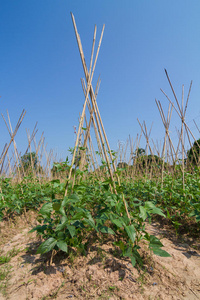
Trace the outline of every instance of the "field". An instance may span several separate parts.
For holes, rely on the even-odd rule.
[[[200,186],[199,169],[195,168],[192,174],[185,172],[184,181],[184,190],[182,186],[182,174],[178,168],[175,175],[166,172],[162,181],[151,174],[152,178],[137,175],[137,179],[133,180],[131,168],[117,169],[121,184],[115,183],[117,194],[109,188],[112,183],[103,168],[97,172],[76,171],[76,182],[71,181],[67,186],[68,193],[65,197],[66,182],[63,178],[69,170],[70,166],[65,163],[65,170],[62,165],[56,164],[56,171],[54,180],[39,179],[32,175],[27,176],[19,183],[14,182],[9,178],[1,178],[1,238],[0,275],[1,299],[66,299],[70,298],[81,299],[198,299],[200,295],[200,285],[199,278],[200,266],[199,255],[200,251],[199,236]],[[129,213],[129,218],[124,205],[123,196]]]

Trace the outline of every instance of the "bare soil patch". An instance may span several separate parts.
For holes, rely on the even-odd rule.
[[[190,244],[184,241],[177,240],[176,236],[171,233],[167,236],[168,232],[155,224],[147,225],[148,231],[160,238],[164,245],[163,249],[170,253],[171,258],[162,258],[158,256],[152,255],[145,250],[145,245],[142,246],[145,259],[145,265],[142,271],[133,268],[129,259],[122,259],[116,256],[111,241],[109,241],[104,245],[95,244],[90,250],[87,256],[71,255],[67,258],[61,253],[55,256],[51,265],[49,263],[50,259],[50,255],[41,256],[36,254],[36,250],[40,242],[35,233],[27,233],[35,223],[35,214],[30,212],[27,217],[29,223],[22,217],[16,220],[12,226],[6,222],[2,223],[0,228],[1,232],[0,252],[0,256],[10,256],[10,261],[0,265],[0,300],[55,299],[108,299],[112,300],[117,299],[161,299],[165,300],[172,299],[200,299],[200,252],[197,247],[193,248]],[[7,273],[4,279],[2,275]]]

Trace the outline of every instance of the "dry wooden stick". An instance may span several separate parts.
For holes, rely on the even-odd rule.
[[[129,142],[127,138],[126,146],[125,147],[124,158],[124,162],[126,162],[126,155],[128,144]]]
[[[99,119],[97,118],[101,116],[98,110],[98,107],[96,103],[95,95],[91,85],[90,93],[90,97],[92,102],[92,106],[94,110],[94,114],[96,119],[97,125],[97,126],[99,133],[103,150],[107,163],[111,179],[113,183],[114,189],[116,191],[113,175],[110,167],[110,163],[108,158],[105,146],[105,144],[101,130],[100,124],[103,125],[100,117]],[[78,33],[76,26],[75,21],[73,14],[70,15],[72,15],[72,19],[76,35],[78,45],[84,70],[87,82],[89,79],[89,73],[88,73],[86,65],[85,60],[83,53],[82,47],[79,34]],[[105,135],[105,131],[103,127],[102,128],[104,135],[106,141],[112,162],[113,162],[112,155],[107,139]],[[100,47],[98,47],[97,52],[98,52]],[[114,169],[116,172],[116,169],[114,165]],[[104,25],[103,28],[104,30]],[[99,122],[100,119],[100,123]]]
[[[86,106],[89,93],[92,80],[92,79],[94,72],[93,72],[92,73],[91,77],[88,82],[87,90],[85,98],[85,102],[83,108],[81,118],[79,124],[79,126],[76,140],[74,150],[71,164],[69,172],[68,181],[69,181],[71,177],[72,169],[75,159],[76,151],[77,153],[77,148],[79,140],[80,135],[82,131],[83,122],[85,113]],[[65,191],[65,197],[67,194],[67,187]],[[94,71],[95,63],[93,69],[93,70]]]
[[[1,161],[1,157],[2,158],[7,147],[7,142],[4,146],[4,147],[1,154],[0,159]],[[0,174],[2,174],[3,168],[4,166],[5,156],[4,159],[3,159],[0,171]]]
[[[178,107],[179,111],[174,107],[176,111],[181,119],[182,124],[181,125],[181,132],[179,142],[180,144],[180,140],[181,138],[182,148],[182,163],[183,181],[183,189],[184,187],[184,153],[183,142],[184,127],[186,128],[187,126],[187,130],[192,134],[191,131],[187,125],[185,121],[185,117],[188,103],[191,90],[192,84],[192,80],[191,82],[187,98],[185,108],[184,107],[184,84],[182,87],[182,104],[181,108],[180,106],[175,93],[172,85],[168,75],[167,71],[165,70],[166,75],[172,91]],[[165,95],[170,102],[172,102],[171,101],[167,95],[161,90]],[[196,140],[193,135],[192,135],[194,139],[196,142]],[[189,137],[188,133],[187,134]],[[190,140],[189,141],[190,143]]]
[[[87,124],[87,129],[83,145],[83,147],[85,147],[89,136],[90,136],[90,129],[92,122],[94,127],[94,128],[97,141],[98,148],[102,159],[104,158],[103,150],[100,141],[100,139],[96,125],[95,118],[94,120],[93,114],[94,110],[92,109],[90,104],[88,100],[87,104],[90,114],[90,118],[88,126]],[[84,94],[85,96],[86,94],[86,87],[84,79],[82,80],[81,81]],[[99,83],[99,79],[98,79],[96,87],[95,97],[97,97]]]
[[[103,138],[101,131],[102,128],[105,139],[108,149],[110,155],[114,170],[116,173],[116,168],[113,160],[112,155],[107,138],[105,132],[98,108],[96,101],[94,92],[91,83],[91,79],[93,75],[93,71],[91,77],[89,75],[86,65],[81,42],[80,37],[77,30],[75,20],[73,14],[71,13],[73,23],[77,41],[81,58],[87,82],[87,91],[88,93],[89,91],[92,104],[92,106],[94,109],[94,113],[97,123],[98,129],[100,136],[103,149],[110,175],[111,181],[112,179],[113,187],[116,194],[116,189],[114,180],[111,168],[110,167],[110,163],[107,154]],[[130,220],[130,217],[125,200],[123,195],[123,200],[127,214]],[[120,183],[118,175],[116,174],[118,182],[119,186],[121,184]],[[98,54],[101,42],[99,45],[97,50],[97,54]],[[101,33],[100,41],[101,41],[102,37]],[[103,27],[102,33],[104,29],[105,25]],[[100,122],[100,124],[99,125],[99,120]],[[101,123],[101,129],[100,126]]]
[[[21,115],[18,121],[14,131],[11,137],[11,139],[4,152],[0,161],[0,164],[1,166],[7,153],[11,144],[12,143],[17,132],[21,124],[26,113],[26,112],[27,111],[23,110]]]
[[[21,160],[18,154],[16,143],[14,139],[13,138],[13,142],[15,154],[17,166],[17,169],[20,182],[21,180],[21,172],[19,166],[21,162]],[[9,129],[5,119],[2,113],[2,117],[3,117],[5,124],[6,122],[6,126],[10,135],[11,138],[11,135],[12,137],[13,131],[11,123],[9,114],[7,109],[7,113],[10,129],[9,131]]]
[[[148,171],[147,164],[148,154],[148,150],[149,148],[153,159],[155,160],[153,152],[149,143],[149,138],[151,133],[153,122],[150,129],[149,133],[148,135],[147,128],[144,120],[144,123],[143,121],[144,126],[144,130],[143,127],[140,122],[138,118],[137,119],[139,124],[144,135],[146,139],[146,155],[145,159],[146,175],[147,178],[147,169]]]
[[[26,130],[28,141],[30,152],[31,164],[31,168],[34,175],[34,177],[36,177],[34,165],[33,160],[31,146],[31,142],[30,137],[31,139],[30,135],[30,131],[26,129]],[[30,167],[29,168],[30,170]]]
[[[133,144],[133,139],[132,137],[132,141],[130,136],[129,134],[130,146],[131,151],[129,160],[128,165],[130,165],[131,161],[132,160],[133,160],[134,151],[133,151],[138,138],[138,133],[136,137],[136,138]]]
[[[36,130],[37,125],[37,121],[36,123],[32,133],[29,141],[28,142],[28,146],[24,154],[27,154],[29,150],[30,146],[30,144],[33,140],[35,136],[38,131],[38,129]]]
[[[140,135],[138,140],[137,138],[137,144],[135,154],[136,159],[134,160],[133,165],[133,176],[134,174],[134,170],[135,172],[136,171],[138,163],[138,158],[137,160],[138,156],[138,151],[142,135],[143,129],[142,127],[141,130]],[[136,163],[137,161],[137,165]],[[135,171],[134,168],[135,167]]]
[[[193,121],[196,127],[200,134],[200,130],[197,125],[194,119],[193,120]]]
[[[95,26],[93,40],[92,49],[90,62],[89,73],[89,78],[91,75],[92,66],[93,58],[94,50],[96,37],[96,33],[97,29],[96,24]]]

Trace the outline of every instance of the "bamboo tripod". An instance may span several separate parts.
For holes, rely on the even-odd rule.
[[[192,144],[190,138],[190,134],[193,138],[195,142],[196,140],[198,147],[200,147],[194,136],[186,123],[185,118],[186,113],[189,99],[192,85],[192,81],[191,81],[188,93],[186,103],[184,108],[184,85],[182,85],[182,94],[181,105],[180,105],[173,87],[166,69],[165,68],[165,73],[172,91],[174,97],[178,108],[176,108],[170,99],[165,92],[161,89],[162,92],[166,97],[180,118],[181,120],[181,130],[180,135],[178,132],[179,140],[178,145],[176,153],[175,160],[177,159],[179,147],[180,143],[182,146],[182,173],[183,179],[182,177],[183,190],[185,186],[184,174],[185,172],[185,160],[186,154],[185,156],[184,141],[184,128],[188,139],[190,146],[192,149],[193,152]],[[172,142],[171,145],[173,145]]]
[[[81,154],[80,162],[80,166],[82,166],[84,159],[85,153],[84,155],[83,150],[79,152],[79,143],[83,128],[83,124],[85,119],[86,109],[87,103],[89,108],[90,118],[89,123],[87,127],[86,132],[84,139],[84,146],[86,146],[90,133],[91,124],[93,121],[94,128],[98,128],[95,132],[98,145],[101,152],[102,157],[104,157],[106,162],[112,184],[110,189],[117,194],[115,180],[114,176],[115,174],[118,183],[120,186],[120,181],[118,176],[116,173],[116,168],[113,157],[106,134],[100,114],[96,100],[97,93],[93,89],[92,85],[92,81],[101,44],[103,36],[105,25],[103,26],[97,50],[95,58],[93,63],[94,52],[96,37],[96,31],[97,29],[95,24],[93,39],[89,70],[89,72],[87,68],[82,46],[80,36],[78,32],[76,24],[75,19],[72,13],[71,14],[72,20],[80,55],[85,76],[86,82],[83,81],[83,89],[85,97],[85,101],[83,107],[82,113],[80,119],[79,124],[73,155],[69,172],[67,184],[65,192],[66,197],[68,190],[68,184],[71,178],[72,173],[72,169],[78,152]],[[127,208],[126,202],[123,194],[123,200],[128,218],[131,219]],[[98,83],[96,89],[98,92]]]

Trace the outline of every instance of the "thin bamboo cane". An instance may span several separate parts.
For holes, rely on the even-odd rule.
[[[90,90],[90,95],[92,103],[93,109],[94,107],[94,112],[97,124],[98,131],[99,131],[101,142],[103,149],[104,153],[107,163],[110,175],[113,184],[114,190],[115,192],[116,190],[113,175],[110,166],[110,164],[106,150],[104,141],[100,126],[98,117],[100,116],[100,114],[98,112],[98,107],[96,104],[96,101],[95,96],[91,85]],[[90,80],[86,65],[84,57],[81,43],[79,34],[78,33],[76,26],[75,21],[73,14],[71,14],[76,36],[79,49],[82,61],[83,67],[85,74],[87,82]],[[100,47],[100,42],[97,51],[97,55],[98,54]],[[111,159],[113,162],[111,151],[108,152],[111,154]],[[100,41],[102,40],[102,33],[101,36]],[[102,32],[103,34],[104,27],[103,25],[103,29]],[[108,141],[106,141],[106,143],[108,146]],[[100,121],[102,124],[101,120],[100,118]],[[98,114],[98,116],[97,117],[97,112]],[[105,139],[106,140],[106,136]]]
[[[89,93],[92,80],[94,72],[94,67],[95,69],[96,62],[98,55],[99,54],[97,54],[93,68],[92,74],[90,78],[89,79],[88,83],[87,90],[85,98],[85,102],[84,104],[82,113],[81,118],[79,123],[78,134],[77,132],[77,137],[74,149],[74,151],[70,168],[69,172],[68,181],[69,181],[71,177],[72,169],[75,159],[76,152],[79,140],[79,137],[82,130],[83,123],[85,112],[87,101]],[[67,187],[65,191],[65,197],[67,194]],[[103,30],[102,33],[101,38],[103,34]]]
[[[18,157],[18,153],[16,143],[14,139],[13,138],[13,142],[15,154],[17,166],[18,176],[19,176],[19,180],[21,183],[21,172],[19,167],[20,163],[19,164],[20,158]],[[7,114],[10,128],[9,132],[10,136],[11,137],[13,133],[12,125],[11,124],[10,117],[7,109]],[[8,129],[8,126],[7,127]]]
[[[200,133],[200,130],[196,123],[194,119],[193,120],[193,121],[199,133]]]
[[[114,180],[106,150],[104,143],[103,137],[101,131],[99,121],[100,119],[101,126],[105,139],[108,149],[110,155],[114,170],[116,173],[116,168],[113,160],[112,155],[107,138],[100,115],[96,101],[92,86],[90,83],[91,80],[88,72],[87,69],[81,43],[80,37],[77,30],[75,20],[73,14],[71,13],[73,23],[76,36],[80,54],[87,82],[87,86],[89,87],[88,92],[90,92],[90,96],[94,110],[94,112],[96,119],[98,128],[100,135],[101,141],[103,148],[109,171],[115,193],[116,193],[116,189]],[[123,200],[125,207],[127,215],[130,220],[130,217],[125,200],[123,194]],[[119,186],[120,184],[119,177],[116,174],[118,182]],[[98,54],[100,46],[100,42],[97,50],[97,54]],[[103,34],[104,27],[103,25],[103,29],[102,32]],[[93,74],[93,72],[91,76],[92,78]],[[98,118],[97,116],[98,113]]]
[[[94,109],[91,108],[89,101],[88,100],[87,104],[90,114],[90,116],[89,125],[87,125],[87,129],[83,145],[83,147],[85,147],[87,142],[88,136],[89,138],[91,124],[93,123],[96,137],[97,141],[97,143],[100,155],[101,155],[102,159],[104,158],[103,150],[101,145],[99,136],[98,131],[96,127],[96,123],[94,118],[93,115]],[[83,88],[84,95],[86,95],[86,90],[85,81],[83,80],[81,80],[82,84],[82,88]],[[95,97],[97,97],[98,86],[99,84],[99,79],[97,83]]]
[[[2,156],[1,160],[0,161],[0,165],[2,165],[2,163],[8,151],[10,146],[13,141],[16,134],[21,124],[26,113],[26,112],[24,109],[20,117],[13,133],[10,141],[5,150],[3,155]]]

